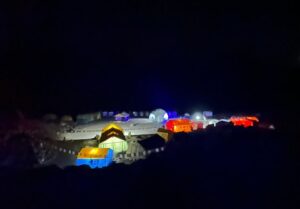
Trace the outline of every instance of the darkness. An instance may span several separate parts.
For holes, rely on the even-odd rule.
[[[234,2],[214,2],[206,3],[195,1],[188,4],[162,1],[141,2],[137,1],[114,1],[110,3],[98,1],[69,1],[65,0],[44,2],[31,0],[17,4],[1,3],[0,12],[0,69],[0,103],[2,111],[21,110],[25,112],[42,114],[49,112],[68,114],[110,109],[139,110],[146,110],[158,107],[179,109],[183,111],[199,107],[211,109],[218,112],[264,112],[270,114],[282,112],[295,108],[297,73],[300,67],[299,16],[293,5],[260,2],[259,4],[250,3],[239,5]]]
[[[276,130],[259,129],[255,127],[247,129],[236,127],[210,128],[195,134],[178,134],[163,152],[130,165],[112,165],[106,169],[92,170],[82,167],[68,167],[63,169],[53,166],[30,169],[36,157],[27,137],[20,135],[2,140],[0,153],[1,205],[26,208],[79,208],[95,206],[114,208],[221,208],[299,208],[299,128],[282,129],[275,123],[282,119],[286,121],[285,125],[290,126],[290,119],[296,119],[299,112],[297,101],[300,64],[300,16],[296,6],[286,2],[265,2],[195,1],[179,3],[175,1],[96,1],[60,0],[44,1],[0,1],[0,114],[21,111],[30,115],[41,115],[51,112],[61,115],[83,113],[101,110],[151,110],[159,107],[178,110],[182,112],[202,109],[212,110],[216,113],[260,113],[266,117],[261,120],[275,124]],[[10,123],[0,120],[4,137]],[[25,169],[7,167],[12,162]]]
[[[1,206],[6,205],[10,208],[83,208],[149,208],[212,208],[229,209],[233,208],[260,209],[294,209],[299,208],[299,173],[297,169],[300,163],[295,157],[300,155],[293,148],[296,144],[292,137],[288,137],[285,132],[254,128],[245,129],[241,127],[227,127],[219,128],[211,127],[201,132],[192,134],[181,134],[175,135],[174,141],[170,142],[163,153],[155,153],[144,160],[138,161],[130,165],[118,164],[102,169],[90,169],[84,166],[78,167],[74,166],[61,169],[55,166],[50,166],[33,169],[16,169],[0,167],[0,176],[3,180],[0,189]],[[16,158],[25,163],[28,158],[22,158],[17,151]],[[12,143],[20,148],[24,143]]]

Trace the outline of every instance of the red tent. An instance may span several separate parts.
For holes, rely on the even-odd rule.
[[[172,119],[167,121],[165,125],[166,129],[171,131],[174,132],[191,132],[193,130],[192,127],[193,124],[191,120],[185,118],[181,118],[179,119]]]
[[[230,118],[230,120],[234,125],[235,126],[242,126],[246,128],[246,127],[253,126],[254,124],[254,122],[259,122],[258,118],[254,116],[237,117],[234,117],[234,116]]]

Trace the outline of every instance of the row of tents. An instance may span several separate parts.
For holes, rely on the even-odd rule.
[[[100,168],[108,166],[112,163],[113,159],[117,157],[120,154],[125,154],[137,157],[138,153],[142,153],[148,150],[154,149],[158,147],[164,147],[166,142],[172,139],[172,132],[165,129],[158,129],[157,134],[149,137],[143,140],[138,140],[135,138],[126,138],[124,134],[124,130],[118,124],[112,123],[104,127],[101,131],[101,137],[97,136],[96,138],[98,142],[98,147],[85,147],[81,149],[77,157],[76,165],[87,165],[93,168]]]
[[[121,153],[129,154],[132,156],[138,156],[134,153],[142,153],[145,151],[159,147],[163,147],[172,137],[173,133],[182,132],[191,132],[195,130],[202,129],[204,125],[202,121],[192,120],[185,118],[169,119],[165,124],[165,128],[159,128],[156,134],[143,140],[138,141],[135,139],[126,138],[124,134],[124,130],[118,125],[114,123],[109,124],[101,130],[101,137],[97,136],[96,138],[98,142],[98,147],[88,147],[82,148],[78,155],[76,163],[77,165],[81,165],[85,164],[90,166],[92,168],[100,168],[105,167],[111,164],[114,157]],[[254,122],[259,122],[258,118],[253,116],[249,116],[245,117],[231,117],[228,122],[232,123],[236,126],[242,126],[246,127],[253,126]]]

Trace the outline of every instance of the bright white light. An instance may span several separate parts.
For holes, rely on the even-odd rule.
[[[197,121],[205,121],[206,119],[206,118],[203,114],[199,112],[195,112],[192,116],[192,120]]]
[[[168,120],[168,114],[166,112],[163,117],[164,117],[165,120]]]

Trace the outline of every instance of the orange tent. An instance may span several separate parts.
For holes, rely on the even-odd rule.
[[[178,119],[172,119],[167,121],[165,125],[166,129],[171,131],[174,132],[191,132],[192,130],[192,124],[191,120],[185,118],[182,118]]]
[[[246,128],[246,127],[253,126],[254,124],[254,122],[259,122],[259,119],[257,117],[253,116],[246,116],[244,117],[231,117],[230,120],[233,124],[235,126],[242,126]]]
[[[105,158],[109,150],[108,148],[104,148],[90,147],[85,147],[83,148],[82,148],[78,154],[78,158]]]

